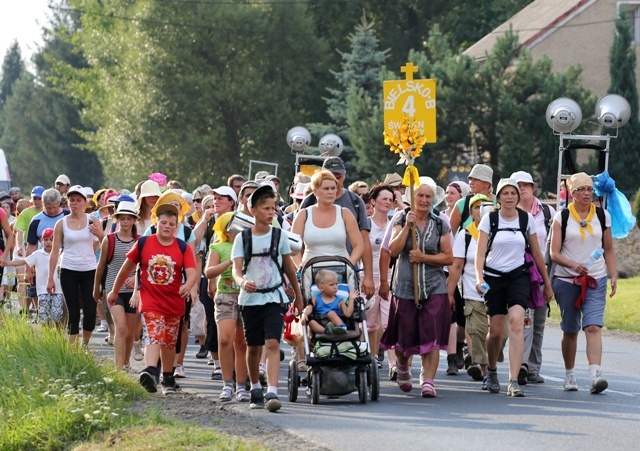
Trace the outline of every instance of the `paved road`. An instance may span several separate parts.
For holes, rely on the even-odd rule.
[[[442,359],[436,379],[437,399],[422,399],[417,388],[418,365],[414,365],[414,390],[407,396],[384,377],[387,367],[383,367],[380,401],[358,404],[357,393],[331,400],[321,398],[319,405],[312,405],[302,391],[296,403],[285,402],[281,411],[274,415],[263,411],[249,411],[252,415],[332,449],[374,450],[387,448],[400,449],[439,449],[450,448],[497,449],[635,449],[640,439],[640,341],[609,337],[604,338],[604,370],[610,389],[599,395],[590,395],[588,388],[589,379],[584,350],[584,336],[580,338],[576,372],[580,390],[576,392],[563,392],[562,387],[564,372],[559,350],[560,334],[559,329],[549,327],[545,336],[543,374],[547,383],[525,386],[526,398],[510,398],[506,397],[507,363],[499,364],[499,375],[503,390],[497,395],[481,391],[479,382],[473,381],[464,373],[456,377],[444,375],[446,359]],[[187,378],[180,381],[184,390],[197,392],[216,401],[222,382],[210,380],[211,368],[205,361],[194,358],[198,346],[190,343],[186,362]],[[285,360],[281,366],[280,399],[287,400]],[[105,334],[96,334],[96,349],[100,355],[110,351],[101,339]],[[234,405],[235,409],[248,410],[248,405]]]

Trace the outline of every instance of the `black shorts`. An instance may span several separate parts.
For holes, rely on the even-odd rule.
[[[276,339],[279,343],[283,330],[285,309],[280,303],[272,302],[264,305],[254,306],[244,306],[240,309],[243,321],[245,339],[248,346],[263,346],[268,339]]]
[[[528,309],[528,304],[530,288],[530,277],[528,268],[524,267],[502,276],[492,276],[485,273],[484,279],[489,286],[489,290],[485,295],[485,302],[488,316],[501,315],[506,315],[509,308],[516,305],[520,305],[524,309]]]
[[[114,305],[118,305],[124,308],[125,313],[130,314],[137,314],[137,307],[131,307],[129,302],[133,294],[132,291],[128,293],[119,293],[116,301]]]

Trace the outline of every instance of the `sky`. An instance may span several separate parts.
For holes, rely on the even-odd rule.
[[[46,23],[49,12],[48,5],[48,0],[0,0],[0,59],[4,59],[7,52],[14,40],[17,40],[20,46],[23,59],[27,62],[28,68],[31,57],[37,50],[37,46],[42,44],[41,31],[42,26]]]

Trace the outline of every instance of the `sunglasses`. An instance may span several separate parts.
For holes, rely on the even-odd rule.
[[[198,199],[193,199],[192,201],[195,203],[202,203],[202,199],[200,198]]]

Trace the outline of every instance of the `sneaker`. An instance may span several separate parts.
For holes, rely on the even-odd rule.
[[[500,384],[498,379],[498,375],[496,370],[492,371],[488,370],[487,373],[487,383],[488,391],[491,393],[499,393],[500,391]]]
[[[436,391],[433,382],[427,381],[426,381],[422,383],[421,396],[424,398],[435,398],[436,396]]]
[[[183,365],[177,364],[174,371],[174,377],[177,378],[186,378],[186,376]]]
[[[545,381],[544,377],[539,374],[535,373],[529,373],[528,378],[527,376],[528,383],[538,383],[540,384],[545,382]]]
[[[284,361],[285,357],[285,354],[283,350],[281,349],[280,348],[279,353],[280,362]]]
[[[144,387],[147,392],[152,393],[157,392],[157,383],[155,377],[149,372],[144,370],[140,373],[139,380],[140,384]]]
[[[231,386],[225,385],[222,389],[222,390],[219,396],[219,400],[222,402],[229,402],[233,400],[233,395],[234,397],[233,391]]]
[[[397,367],[395,364],[391,364],[389,368],[389,380],[392,381],[396,381],[397,379]]]
[[[578,391],[578,386],[575,374],[571,373],[573,374],[568,374],[565,376],[564,385],[564,390],[567,391]]]
[[[144,357],[144,355],[142,351],[141,344],[140,340],[136,341],[134,341],[133,350],[133,356],[134,360],[138,361],[142,361]]]
[[[381,360],[380,360],[376,357],[375,359],[377,366],[378,369],[382,369],[383,365]]]
[[[96,327],[94,331],[97,332],[107,332],[108,330],[108,325],[104,323],[102,323]]]
[[[473,364],[469,366],[467,370],[467,374],[475,381],[479,381],[483,380],[483,377],[481,368],[479,364]]]
[[[131,366],[129,364],[125,364],[124,366],[123,364],[123,371],[127,372],[131,371]]]
[[[266,366],[264,363],[260,363],[259,366],[259,378],[260,384],[264,387],[268,386],[267,385],[266,370]]]
[[[482,380],[481,390],[483,390],[487,391],[488,389],[488,377],[486,376],[484,376]]]
[[[212,373],[211,379],[214,380],[222,380],[223,376],[222,377],[222,372],[221,367],[217,366],[214,366],[214,369]]]
[[[602,376],[602,372],[598,371],[595,378],[592,378],[591,383],[590,394],[597,394],[602,392],[608,388],[608,383]]]
[[[463,349],[464,367],[466,369],[468,369],[472,364],[472,357],[469,351],[469,349],[467,345],[465,345]]]
[[[214,366],[215,366],[215,361],[212,357],[207,363],[207,365]]]
[[[457,357],[455,354],[451,354],[446,357],[448,358],[447,359],[448,367],[446,371],[446,375],[449,376],[458,375],[459,370]]]
[[[276,394],[271,392],[268,392],[265,396],[266,403],[266,407],[269,412],[274,412],[278,411],[281,407],[282,405],[278,398]]]
[[[164,395],[168,395],[175,394],[176,392],[176,387],[175,383],[166,383],[164,382],[160,385],[162,385],[162,394]]]
[[[384,360],[384,350],[380,349],[379,350],[377,356],[378,360],[381,362],[385,361]]]
[[[519,371],[517,379],[518,384],[521,385],[527,385],[528,371],[528,367],[526,364],[522,364]]]
[[[262,389],[254,389],[250,391],[250,408],[253,409],[260,409],[264,408],[264,395]]]
[[[104,338],[104,342],[111,346],[113,346],[113,337],[112,337],[108,335]]]
[[[203,346],[201,346],[199,351],[196,353],[195,357],[199,359],[203,359],[207,358],[208,354],[208,353],[207,349]]]
[[[511,380],[510,382],[509,380],[507,395],[511,397],[525,397],[525,393],[524,392],[517,381],[515,380]]]
[[[236,400],[239,402],[250,402],[251,398],[250,394],[249,393],[246,389],[240,389],[236,390]]]
[[[402,391],[406,393],[411,391],[412,387],[412,377],[411,373],[410,368],[404,371],[397,369],[397,383],[399,387]]]

